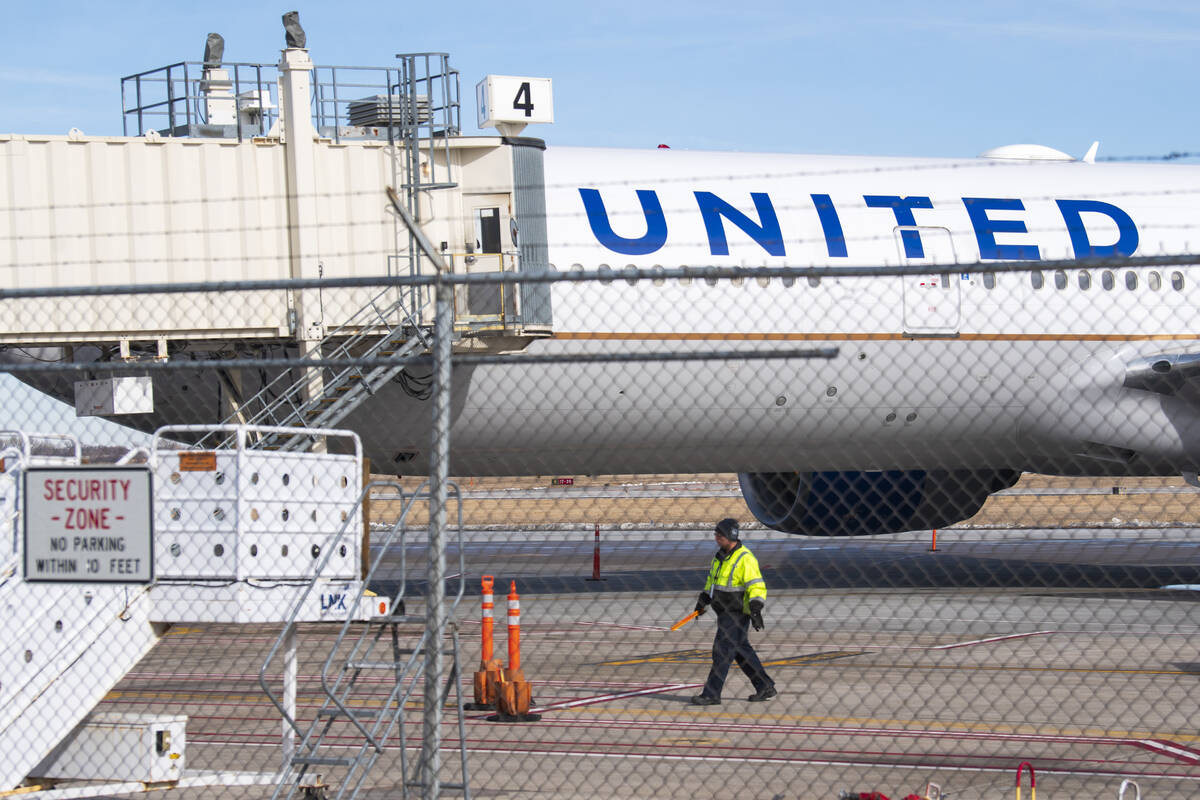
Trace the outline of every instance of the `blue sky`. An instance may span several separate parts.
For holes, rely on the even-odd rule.
[[[463,77],[464,97],[487,72],[553,78],[557,122],[532,132],[553,144],[652,147],[661,142],[690,149],[968,156],[1005,143],[1037,142],[1079,155],[1097,138],[1103,155],[1147,155],[1200,148],[1196,75],[1200,73],[1200,4],[1151,0],[1134,4],[1102,0],[993,4],[951,2],[749,3],[666,0],[586,4],[368,2],[295,4],[121,2],[8,4],[0,37],[0,132],[63,133],[75,126],[90,134],[120,134],[119,80],[125,75],[182,60],[199,60],[209,30],[225,36],[227,60],[274,63],[283,44],[281,13],[299,9],[313,59],[320,64],[387,65],[396,52],[448,51]]]

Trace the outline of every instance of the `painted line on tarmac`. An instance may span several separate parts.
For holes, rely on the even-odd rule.
[[[1200,764],[1200,751],[1167,740],[1153,739],[1143,739],[1132,742],[1150,751],[1170,756],[1186,763]]]
[[[692,689],[702,687],[704,683],[677,683],[624,692],[614,693],[573,700],[556,702],[531,708],[531,713],[537,713],[593,705],[633,697],[665,693],[671,691]]]
[[[916,730],[879,727],[854,727],[725,722],[706,716],[703,727],[706,732],[733,734],[760,733],[790,735],[836,737],[883,737],[891,739],[929,739],[1010,742],[1029,744],[1082,744],[1094,746],[1134,747],[1168,757],[1187,764],[1200,764],[1200,751],[1169,740],[1123,737],[1108,737],[1073,735],[1005,733],[1001,732],[957,731],[938,729]],[[564,718],[555,718],[544,723],[559,728],[611,729],[637,729],[651,731],[677,731],[681,725],[677,722],[646,721],[634,719],[584,720]]]
[[[968,641],[936,646],[925,648],[929,650],[946,650],[1017,639],[1048,635],[1059,633],[1057,630],[1043,630],[1041,631],[1031,632],[1003,635]]]
[[[998,766],[971,764],[945,764],[934,761],[924,762],[894,763],[878,760],[843,758],[839,759],[784,756],[779,757],[738,755],[737,764],[778,766],[784,764],[814,766],[857,767],[917,770],[945,769],[961,772],[1012,774],[1011,763]],[[579,748],[553,749],[549,748],[527,749],[472,743],[467,746],[470,754],[537,756],[644,760],[651,755],[657,761],[729,763],[729,756],[723,753],[715,755],[677,754],[658,752],[648,753],[643,750],[607,751]],[[229,739],[220,739],[215,735],[202,734],[189,738],[189,744],[214,746],[229,745],[266,748],[278,750],[278,734],[250,734]],[[1086,777],[1113,777],[1128,774],[1126,769],[1080,769],[1068,767],[1039,766],[1039,773]],[[1137,773],[1140,778],[1196,782],[1197,774],[1142,770]],[[458,740],[444,740],[439,752],[458,753]],[[400,745],[390,744],[384,746],[384,751],[399,751]],[[421,746],[413,743],[405,748],[411,752],[420,752]],[[358,749],[361,745],[348,743],[342,747],[347,751]],[[570,743],[578,748],[581,743]]]
[[[664,632],[670,629],[663,626],[652,626],[630,625],[616,623],[585,621],[578,621],[573,624],[584,626],[595,626],[608,627],[627,630],[649,631]]]

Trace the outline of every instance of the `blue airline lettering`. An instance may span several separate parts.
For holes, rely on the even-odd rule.
[[[933,207],[929,197],[911,196],[906,197],[875,195],[864,195],[864,200],[869,208],[892,208],[898,226],[917,226],[913,212],[915,208],[929,209]],[[919,232],[915,231],[902,231],[901,236],[906,258],[924,258],[924,251]]]
[[[712,193],[696,191],[695,195],[703,218],[709,242],[710,252],[714,255],[729,255],[729,248],[721,218],[725,217],[753,239],[772,256],[785,256],[785,249],[779,222],[769,196],[765,193],[752,192],[751,196],[762,224],[757,223],[737,209]]]
[[[634,239],[619,236],[613,230],[599,190],[579,188],[591,229],[598,241],[606,248],[625,255],[645,255],[655,252],[664,246],[667,236],[667,226],[661,203],[655,190],[635,190],[646,222],[646,233],[642,237]]]
[[[1140,242],[1137,226],[1127,212],[1112,204],[1095,200],[1064,200],[1056,201],[1065,222],[1076,258],[1133,256]],[[761,192],[750,193],[760,221],[753,219],[712,193],[696,191],[695,195],[706,229],[712,255],[730,255],[723,219],[730,221],[773,256],[786,256],[780,224],[769,195]],[[657,193],[652,190],[636,190],[646,224],[646,234],[638,238],[628,238],[617,235],[612,228],[599,190],[579,188],[593,234],[603,247],[627,255],[645,255],[663,248],[667,238],[667,222]],[[981,260],[1040,260],[1040,250],[1036,244],[1001,244],[996,242],[996,234],[1029,234],[1026,222],[1018,219],[992,219],[988,213],[995,211],[1025,211],[1023,201],[1014,198],[963,197],[963,202],[977,240]],[[847,257],[847,243],[838,214],[829,194],[811,194],[830,257]],[[916,226],[913,209],[933,208],[930,197],[908,196],[863,195],[867,207],[892,209],[898,226]],[[1083,221],[1084,213],[1106,215],[1118,228],[1118,238],[1114,244],[1093,245]],[[901,238],[907,258],[924,258],[924,249],[918,231],[901,231]]]
[[[981,260],[1040,260],[1040,251],[1036,245],[996,244],[995,233],[1011,233],[1024,234],[1028,232],[1025,222],[1020,220],[994,220],[989,218],[988,212],[992,210],[1003,211],[1025,211],[1023,202],[1018,199],[964,197],[963,201],[975,232]]]
[[[1066,224],[1076,258],[1132,256],[1136,250],[1139,242],[1139,235],[1135,223],[1125,211],[1111,204],[1094,200],[1056,200],[1057,204]],[[1083,213],[1096,213],[1106,215],[1118,226],[1118,240],[1112,245],[1093,245],[1081,218]]]
[[[836,210],[829,194],[811,194],[811,198],[814,202],[819,219],[821,223],[826,243],[828,255],[832,257],[847,257],[848,253],[843,230]]]

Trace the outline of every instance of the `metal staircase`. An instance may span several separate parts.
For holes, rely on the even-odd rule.
[[[248,399],[222,423],[307,429],[333,427],[400,372],[416,356],[428,350],[432,341],[429,328],[420,324],[421,303],[405,296],[384,305],[384,298],[396,290],[389,288],[375,296],[344,324],[331,332],[301,360],[381,360],[387,362],[375,367],[346,366],[328,370],[316,366],[299,368],[303,374],[296,380],[291,369],[286,370]],[[307,446],[309,436],[272,433],[260,438],[254,446],[262,449],[297,450]],[[233,443],[214,434],[199,441],[200,447],[229,447]],[[245,409],[259,409],[246,418]]]
[[[0,430],[0,511],[3,515],[5,539],[0,560],[0,684],[0,795],[15,788],[151,648],[169,626],[151,623],[147,587],[73,583],[27,583],[22,579],[23,531],[21,484],[27,466],[77,466],[81,463],[79,441],[73,436]]]
[[[306,727],[289,713],[269,685],[267,674],[287,638],[295,635],[295,622],[288,623],[260,670],[260,685],[300,739],[286,759],[272,800],[331,795],[334,800],[355,799],[371,769],[392,742],[398,747],[401,769],[401,798],[407,798],[412,788],[420,795],[427,786],[426,766],[419,761],[410,765],[406,724],[407,706],[412,695],[421,686],[428,655],[437,647],[450,658],[448,676],[439,698],[443,706],[453,695],[456,712],[462,777],[461,783],[438,782],[440,788],[460,791],[470,799],[459,651],[459,636],[454,614],[463,596],[465,581],[460,580],[457,595],[447,615],[450,641],[431,641],[427,627],[414,642],[404,643],[406,625],[425,624],[425,616],[405,615],[406,569],[406,519],[416,503],[430,501],[425,484],[405,501],[402,513],[383,540],[363,586],[370,584],[388,551],[396,544],[400,555],[400,584],[390,602],[391,616],[372,617],[365,623],[352,622],[360,603],[374,602],[364,594],[355,599],[349,617],[331,646],[320,673],[323,702]],[[464,573],[460,496],[457,487],[451,487],[458,505],[459,575]],[[388,692],[382,699],[374,675],[388,678]],[[328,769],[338,770],[337,787],[323,781]],[[389,487],[403,494],[397,483],[375,482],[366,487]]]

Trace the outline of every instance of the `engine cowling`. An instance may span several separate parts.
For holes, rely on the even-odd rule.
[[[886,470],[771,473],[740,473],[739,481],[745,501],[756,519],[768,527],[787,533],[818,536],[848,536],[881,534],[946,527],[973,516],[991,493],[1013,486],[1021,474],[1015,470]]]

